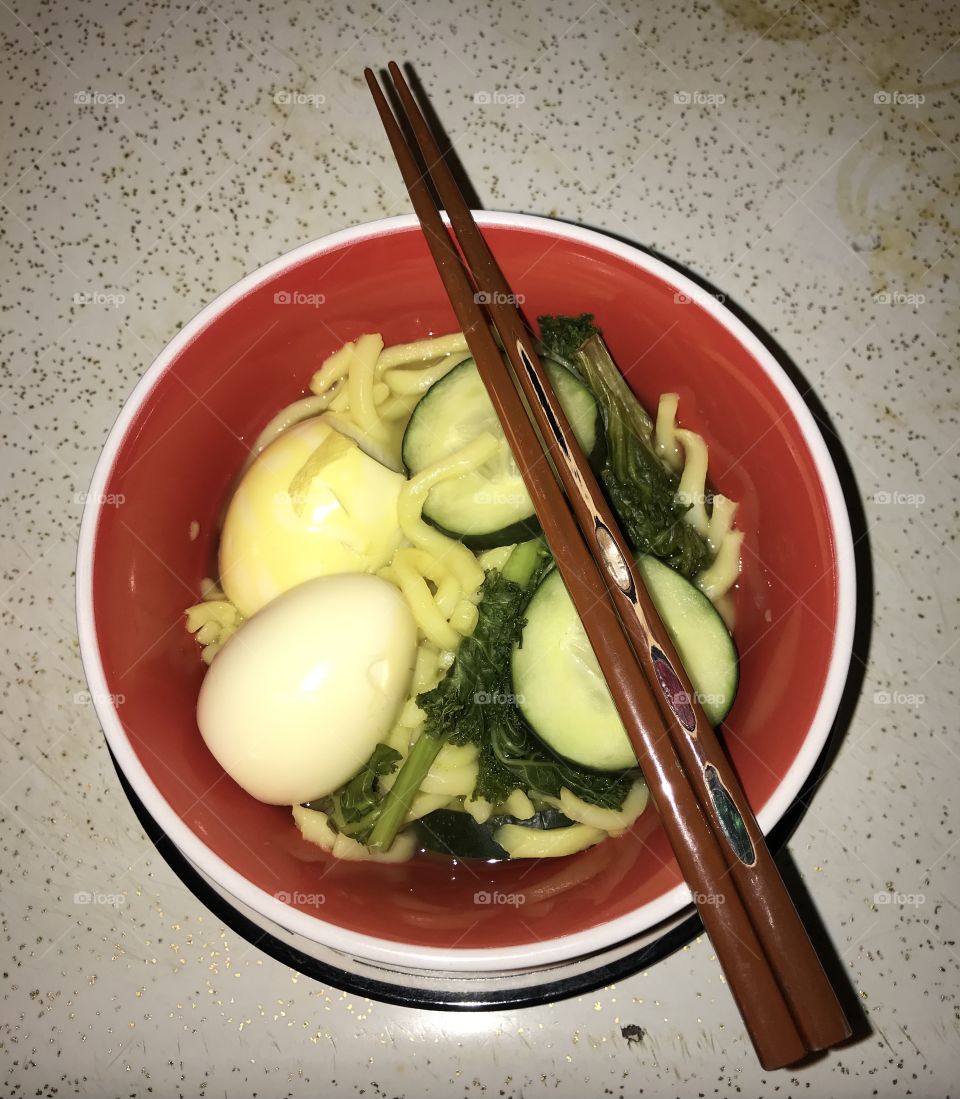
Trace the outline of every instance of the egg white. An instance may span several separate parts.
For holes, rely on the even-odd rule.
[[[406,478],[378,462],[322,418],[312,418],[290,428],[264,449],[245,473],[231,499],[224,521],[219,553],[219,571],[224,592],[245,618],[255,613],[280,594],[313,577],[352,572],[373,572],[385,565],[403,540],[397,517],[397,497]]]
[[[197,707],[197,721],[206,744],[226,772],[251,795],[268,804],[294,805],[326,796],[350,780],[367,761],[376,745],[387,736],[408,694],[416,655],[417,633],[412,613],[397,587],[371,574],[354,573],[311,579],[280,595],[243,623],[218,654],[203,679]]]

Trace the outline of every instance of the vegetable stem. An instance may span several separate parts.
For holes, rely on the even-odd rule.
[[[379,816],[367,840],[368,847],[385,850],[390,847],[405,819],[410,807],[445,740],[431,735],[424,731],[411,749],[394,783],[384,798]]]
[[[616,475],[622,479],[630,477],[632,472],[631,460],[634,456],[633,451],[638,444],[643,446],[656,458],[652,440],[654,425],[649,415],[633,394],[609,353],[601,337],[595,333],[583,344],[575,358],[575,364],[584,374],[588,383],[606,410],[606,418],[612,464]]]
[[[521,587],[525,588],[533,577],[540,564],[549,554],[549,550],[541,539],[537,538],[516,545],[501,570],[503,578],[517,584]]]
[[[383,798],[376,820],[366,842],[369,847],[388,849],[404,823],[409,809],[438,753],[453,731],[455,722],[438,723],[429,721],[404,762],[393,785]],[[524,589],[536,575],[550,553],[542,539],[534,539],[515,546],[501,571],[501,577]],[[478,688],[485,686],[479,679],[475,684],[471,678],[470,692],[476,700]]]
[[[654,423],[621,375],[589,313],[578,317],[546,316],[538,317],[545,353],[564,358],[584,379],[603,409],[607,446],[605,462],[598,476],[626,537],[634,549],[660,558],[689,579],[710,564],[711,554],[707,543],[684,517],[689,505],[678,499],[679,478],[659,459],[653,442]]]

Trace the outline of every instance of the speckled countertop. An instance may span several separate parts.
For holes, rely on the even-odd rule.
[[[950,381],[957,350],[959,28],[954,5],[735,0],[630,5],[603,0],[493,5],[435,0],[244,5],[233,0],[70,5],[0,0],[4,157],[0,165],[3,725],[0,805],[3,895],[0,929],[0,1095],[516,1096],[947,1095],[960,1077],[957,789],[957,398]],[[872,554],[875,628],[862,692],[835,763],[790,845],[872,1029],[860,1042],[796,1072],[762,1074],[743,1035],[707,942],[702,940],[615,988],[543,1008],[462,1016],[388,1007],[317,984],[274,961],[225,928],[194,898],[148,842],[120,790],[84,688],[73,619],[73,563],[83,495],[105,435],[131,387],[178,326],[243,274],[308,238],[408,207],[360,76],[362,64],[413,59],[485,206],[554,214],[634,238],[677,258],[721,287],[773,334],[796,362],[829,412],[855,472]],[[633,1023],[645,1037],[630,1043],[622,1030]]]

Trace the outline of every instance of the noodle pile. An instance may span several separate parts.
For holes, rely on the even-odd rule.
[[[459,644],[476,627],[479,592],[487,569],[502,566],[512,547],[500,547],[479,555],[424,521],[422,507],[433,486],[481,468],[499,449],[500,440],[485,432],[460,449],[409,478],[399,492],[397,511],[404,542],[378,574],[400,589],[418,627],[418,646],[409,694],[385,742],[405,757],[422,732],[425,716],[417,703],[418,696],[436,686],[452,665]],[[429,388],[471,355],[460,332],[386,348],[380,334],[365,334],[334,352],[310,380],[310,394],[280,410],[260,433],[247,459],[244,469],[281,433],[306,419],[322,416],[338,431],[356,440],[371,457],[402,473],[401,439],[414,408]],[[707,447],[701,436],[676,424],[678,396],[666,393],[660,398],[654,438],[659,456],[680,475],[679,499],[691,505],[684,518],[705,538],[714,558],[695,581],[715,604],[738,579],[742,533],[732,528],[736,504],[721,495],[713,496],[710,514],[706,509]],[[618,812],[588,804],[564,788],[559,799],[537,797],[559,809],[575,824],[547,831],[512,825],[511,852],[524,858],[569,854],[627,830],[645,809],[647,788],[639,779]],[[527,793],[516,789],[501,807],[473,797],[478,771],[476,746],[444,744],[407,814],[408,823],[440,808],[461,808],[482,824],[497,812],[522,820],[532,817],[536,810]],[[187,628],[201,645],[204,662],[209,663],[243,619],[212,579],[202,582],[202,601],[187,610]],[[388,852],[380,854],[335,831],[324,813],[296,805],[293,815],[304,836],[342,859],[397,859],[414,854],[413,832],[401,833]],[[387,789],[396,773],[380,779]]]

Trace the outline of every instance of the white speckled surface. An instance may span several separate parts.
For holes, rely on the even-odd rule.
[[[957,457],[957,291],[960,44],[954,6],[734,0],[645,4],[640,18],[606,0],[495,5],[396,0],[331,4],[217,2],[61,5],[0,0],[5,153],[0,169],[3,687],[0,1095],[445,1096],[948,1095],[960,1074],[956,789]],[[222,927],[180,882],[147,840],[121,792],[84,689],[73,623],[72,569],[82,497],[107,430],[132,385],[177,327],[240,275],[306,239],[408,207],[361,77],[362,64],[413,59],[484,205],[583,221],[658,248],[713,281],[780,341],[826,406],[851,459],[870,534],[876,596],[874,637],[863,692],[837,759],[790,846],[873,1029],[863,1040],[793,1073],[759,1071],[705,940],[612,989],[540,1009],[477,1015],[441,1015],[384,1006],[326,988],[285,968]],[[646,1033],[632,1044],[621,1033],[631,1023]]]

